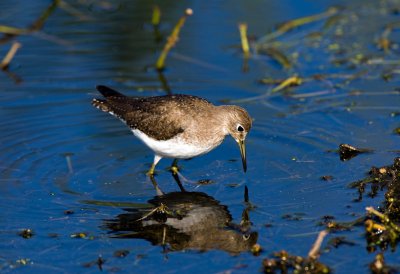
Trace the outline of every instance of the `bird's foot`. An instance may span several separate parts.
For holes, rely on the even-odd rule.
[[[171,165],[170,170],[173,174],[173,175],[177,175],[179,171],[179,168],[176,166],[172,166]]]
[[[173,175],[177,175],[179,172],[179,168],[177,164],[178,160],[176,158],[173,162],[173,163],[169,169],[172,173]]]

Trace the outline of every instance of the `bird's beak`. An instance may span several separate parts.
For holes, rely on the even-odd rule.
[[[243,167],[244,172],[248,171],[247,170],[246,155],[245,143],[244,140],[239,140],[236,142],[238,142],[240,150],[241,156]]]

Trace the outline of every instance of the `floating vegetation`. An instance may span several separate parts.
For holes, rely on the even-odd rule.
[[[400,200],[397,198],[400,197],[400,184],[399,180],[400,176],[400,158],[395,158],[393,165],[380,167],[372,167],[368,173],[367,177],[361,180],[351,183],[349,187],[358,189],[359,196],[357,201],[361,201],[369,185],[370,189],[366,194],[370,197],[375,197],[379,191],[387,189],[385,196],[385,208],[389,211],[385,213],[390,215],[390,218],[396,218],[396,220],[400,221]]]
[[[192,9],[186,9],[184,15],[180,18],[178,22],[175,26],[172,32],[168,38],[166,43],[155,65],[157,70],[162,71],[165,67],[165,61],[168,54],[171,49],[177,42],[179,38],[179,35],[180,31],[184,24],[188,16],[192,15],[193,13]]]
[[[391,274],[398,273],[400,269],[398,267],[394,267],[390,266],[385,263],[384,256],[382,253],[378,253],[375,258],[375,259],[371,264],[370,262],[369,267],[371,271],[371,273],[376,274]]]
[[[389,246],[394,251],[400,236],[400,226],[392,221],[387,215],[380,212],[371,207],[367,207],[366,210],[375,217],[377,217],[376,221],[369,219],[365,221],[365,228],[367,236],[368,250],[371,252],[376,250],[376,247],[380,247],[382,250],[386,250]]]
[[[362,153],[369,153],[373,151],[374,150],[362,148],[357,148],[348,144],[340,144],[339,146],[339,150],[338,150],[341,162],[342,161],[346,161],[351,159]]]
[[[255,256],[259,256],[261,254],[262,250],[262,248],[260,244],[257,243],[255,244],[251,247],[250,252]]]
[[[370,252],[374,251],[378,248],[385,250],[390,247],[393,251],[395,249],[400,238],[400,162],[400,158],[395,158],[393,165],[380,167],[381,168],[372,167],[367,178],[350,184],[350,187],[358,189],[359,195],[357,201],[361,201],[365,192],[367,187],[370,186],[370,191],[367,193],[369,197],[375,197],[378,193],[380,191],[386,190],[385,196],[385,200],[382,207],[377,210],[372,207],[367,207],[368,217],[365,221],[365,227],[368,249]]]
[[[323,240],[328,233],[327,231],[323,231],[319,233],[316,241],[309,252],[308,257],[303,257],[289,254],[287,251],[283,250],[282,251],[273,253],[273,258],[268,258],[264,259],[262,264],[264,273],[276,273],[278,270],[282,273],[286,273],[290,272],[297,273],[330,273],[331,271],[329,267],[323,264],[318,261],[319,255],[319,251]]]
[[[284,22],[271,31],[250,44],[251,59],[255,62],[269,62],[274,70],[268,70],[268,78],[262,78],[259,82],[268,85],[280,84],[284,80],[296,75],[301,81],[292,85],[287,85],[283,88],[270,86],[262,95],[241,99],[240,102],[263,100],[273,97],[275,92],[281,92],[290,86],[300,86],[296,91],[286,95],[294,99],[315,98],[340,96],[331,94],[342,92],[347,92],[343,95],[354,96],[352,92],[355,88],[349,85],[359,80],[368,81],[380,79],[387,81],[394,81],[399,74],[398,66],[399,62],[398,51],[400,38],[398,30],[400,25],[394,11],[398,5],[396,1],[389,1],[367,2],[361,1],[342,8],[332,6],[323,12]],[[348,112],[359,105],[351,103],[347,108]],[[376,93],[384,95],[386,91]],[[278,67],[272,63],[279,63]],[[365,93],[361,92],[357,96]]]

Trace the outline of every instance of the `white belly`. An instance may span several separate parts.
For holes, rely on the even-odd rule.
[[[182,138],[176,137],[170,140],[159,141],[147,136],[140,130],[135,129],[132,130],[133,134],[146,144],[150,149],[154,151],[156,155],[163,157],[170,158],[176,158],[185,159],[190,158],[204,154],[212,150],[215,146],[212,145],[200,146],[192,144],[188,144],[183,141]]]

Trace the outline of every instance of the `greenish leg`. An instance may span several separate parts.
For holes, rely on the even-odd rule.
[[[174,175],[178,174],[179,169],[177,163],[178,163],[178,159],[174,159],[173,163],[172,164],[170,169]]]
[[[153,177],[155,173],[155,168],[157,164],[161,159],[162,157],[158,155],[155,155],[154,160],[149,170],[146,174],[150,177]]]
[[[146,174],[150,177],[153,177],[154,175],[155,168],[155,164],[153,163],[150,168]]]

